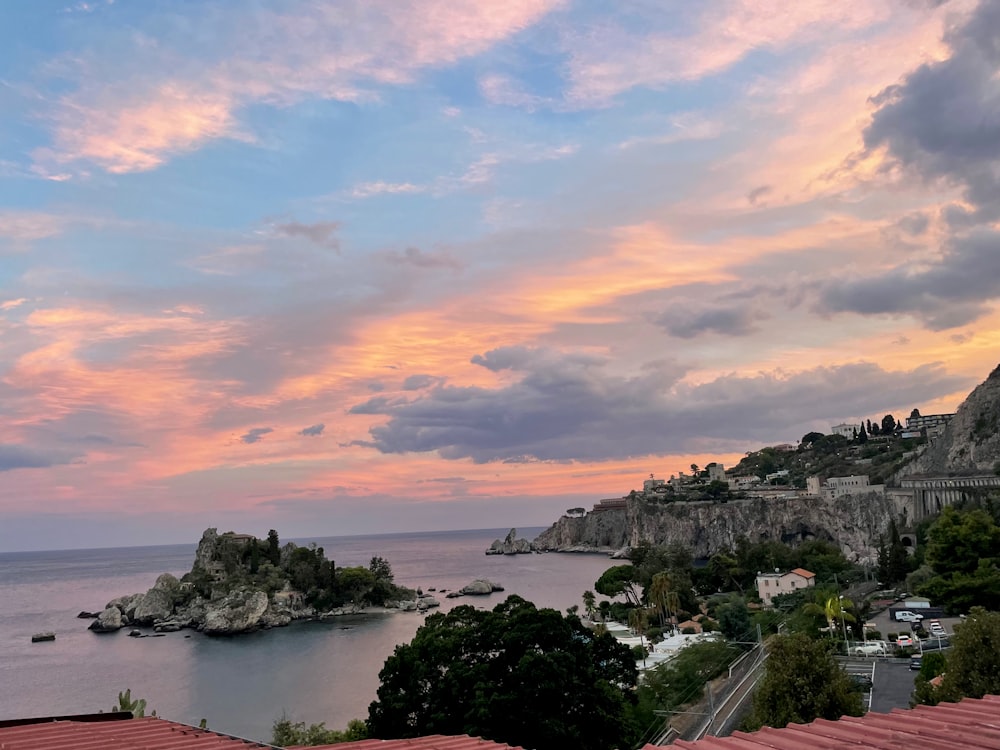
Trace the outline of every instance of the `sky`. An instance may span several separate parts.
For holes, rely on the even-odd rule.
[[[0,551],[193,542],[205,527],[298,536],[548,525],[567,508],[625,494],[653,472],[660,478],[716,459],[730,466],[747,452],[849,420],[952,411],[1000,360],[1000,2],[865,0],[831,3],[542,0],[173,0],[34,0],[0,4]]]

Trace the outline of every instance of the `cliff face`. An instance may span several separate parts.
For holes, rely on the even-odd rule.
[[[975,388],[958,408],[955,416],[941,435],[930,441],[923,453],[900,472],[899,476],[926,475],[940,475],[950,473],[993,473],[1000,458],[1000,366],[998,366],[985,381]]]
[[[719,551],[732,548],[739,537],[744,536],[753,542],[768,539],[793,543],[814,538],[838,542],[849,559],[875,560],[877,539],[887,528],[894,512],[890,500],[875,494],[843,496],[834,500],[798,499],[745,500],[719,504],[705,502],[652,504],[640,499],[630,500],[625,508],[589,513],[581,518],[563,517],[533,541],[537,549],[559,551],[617,551],[645,541],[656,544],[681,543],[691,548],[695,557],[706,558]]]

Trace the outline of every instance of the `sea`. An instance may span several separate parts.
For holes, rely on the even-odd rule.
[[[147,638],[128,638],[127,629],[108,635],[87,631],[91,621],[75,617],[81,610],[98,611],[114,597],[148,590],[161,572],[181,575],[191,569],[196,543],[179,545],[34,552],[0,553],[0,719],[63,715],[111,710],[119,691],[128,688],[161,717],[196,725],[204,718],[211,729],[247,739],[269,741],[273,722],[283,714],[292,719],[342,729],[353,718],[364,719],[379,685],[378,673],[396,646],[410,641],[426,615],[414,612],[340,617],[324,622],[298,622],[286,627],[226,638],[210,637],[188,630]],[[560,611],[581,603],[581,596],[613,562],[606,555],[561,553],[485,556],[485,549],[509,529],[486,529],[292,540],[299,544],[317,543],[338,566],[367,565],[373,555],[389,560],[397,583],[411,588],[456,590],[477,578],[486,578],[506,588],[489,596],[448,599],[438,594],[442,612],[463,604],[490,609],[511,594]],[[31,644],[31,635],[43,631],[56,632],[56,641]],[[523,528],[518,537],[533,539],[542,528]]]

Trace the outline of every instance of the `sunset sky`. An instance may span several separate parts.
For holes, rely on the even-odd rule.
[[[201,0],[35,0],[0,4],[0,551],[194,541],[205,527],[294,536],[547,525],[563,512],[711,460],[732,464],[746,452],[846,420],[950,411],[1000,362],[1000,2],[865,0],[821,3],[754,0],[592,2],[569,0]]]

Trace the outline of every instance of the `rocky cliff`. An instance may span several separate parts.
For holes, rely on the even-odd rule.
[[[597,551],[615,553],[644,541],[656,544],[681,543],[691,548],[695,558],[706,558],[719,551],[732,548],[741,535],[752,541],[771,539],[792,543],[814,538],[837,542],[848,558],[862,561],[875,560],[875,542],[886,529],[893,515],[893,505],[885,498],[873,493],[826,500],[812,498],[739,500],[726,503],[695,502],[651,503],[641,498],[629,499],[625,508],[591,512],[580,518],[563,517],[533,541],[535,549],[557,551]]]
[[[955,415],[942,434],[930,441],[922,454],[902,470],[898,476],[986,473],[992,474],[1000,468],[1000,385],[1000,365],[984,381],[976,387],[958,408]]]

